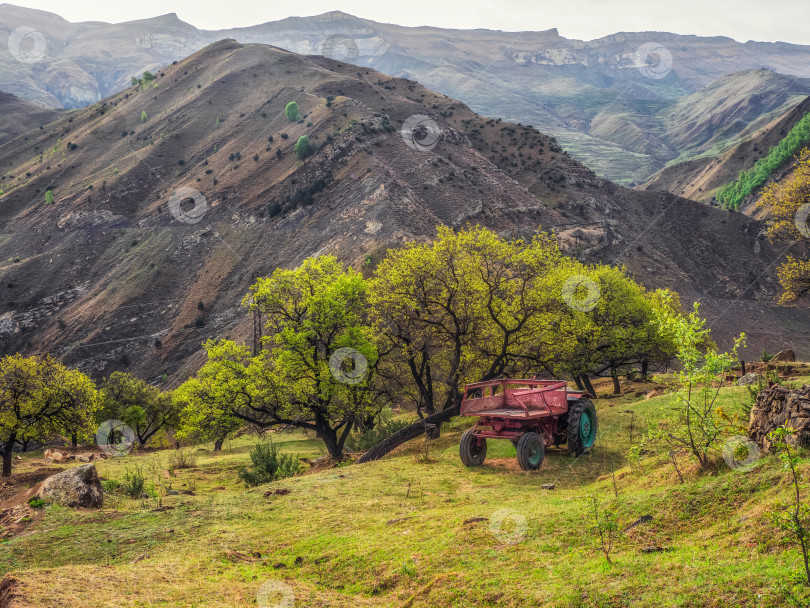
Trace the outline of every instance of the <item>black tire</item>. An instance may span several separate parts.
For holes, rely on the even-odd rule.
[[[544,459],[545,453],[545,447],[543,438],[540,434],[532,432],[527,432],[520,436],[517,446],[517,457],[519,465],[524,470],[535,470],[540,468]]]
[[[570,404],[567,419],[567,439],[568,453],[577,456],[589,451],[593,446],[596,437],[597,429],[597,421],[596,410],[592,402],[586,398],[581,398]],[[587,417],[589,426],[589,431],[587,435],[583,435],[581,428],[583,424],[583,417]]]
[[[460,442],[459,449],[461,460],[468,467],[481,465],[485,459],[487,450],[486,439],[477,439],[474,434],[474,430],[470,429],[463,434]]]

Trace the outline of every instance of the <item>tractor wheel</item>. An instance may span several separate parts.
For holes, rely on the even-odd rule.
[[[578,456],[592,448],[595,441],[597,430],[597,418],[595,408],[591,401],[585,398],[581,398],[571,404],[570,403],[567,421],[568,453]]]
[[[544,459],[545,451],[545,447],[543,439],[540,434],[532,432],[527,432],[520,436],[517,446],[517,457],[520,467],[524,470],[536,470],[540,467]]]
[[[459,451],[462,462],[467,466],[478,466],[482,464],[486,456],[487,448],[486,439],[482,438],[480,439],[476,438],[472,429],[470,429],[463,434],[460,442]]]

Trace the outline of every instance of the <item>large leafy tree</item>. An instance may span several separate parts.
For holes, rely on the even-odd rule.
[[[227,341],[211,341],[205,344],[209,359],[196,378],[208,393],[204,408],[211,408],[204,416],[224,421],[231,417],[262,427],[284,425],[311,430],[323,441],[330,457],[343,458],[343,446],[351,430],[376,414],[385,402],[385,393],[377,385],[378,354],[372,330],[366,320],[368,309],[366,281],[352,269],[347,270],[332,256],[307,259],[298,269],[277,269],[271,277],[258,279],[244,300],[249,309],[257,308],[266,320],[266,334],[261,352],[252,357],[247,347]]]
[[[101,387],[101,408],[98,414],[99,420],[112,419],[120,419],[132,428],[140,444],[145,445],[159,430],[175,426],[179,419],[178,403],[172,399],[170,394],[162,393],[159,389],[128,373],[122,372],[115,372],[106,378]]]
[[[26,357],[16,354],[0,358],[0,445],[3,455],[3,476],[11,476],[13,448],[30,440],[47,439],[68,429],[74,432],[90,431],[93,426],[94,414],[98,406],[98,395],[95,385],[87,376],[76,370],[70,370],[51,357]]]

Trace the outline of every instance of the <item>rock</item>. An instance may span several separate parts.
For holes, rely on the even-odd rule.
[[[659,396],[663,394],[664,394],[663,390],[656,389],[649,392],[644,396],[645,400],[648,399]]]
[[[778,353],[771,358],[770,362],[795,362],[796,360],[795,354],[793,350],[783,350]]]
[[[549,483],[547,484],[543,484],[541,487],[541,489],[548,490],[554,490],[556,486],[554,485],[556,484]]]
[[[39,493],[41,497],[48,502],[53,502],[68,507],[74,507],[101,508],[103,501],[102,487],[94,464],[85,464],[67,470],[47,478],[43,483]]]
[[[748,435],[766,452],[770,449],[771,443],[767,437],[769,433],[786,423],[797,431],[788,437],[788,443],[799,446],[810,446],[810,386],[805,385],[800,389],[791,390],[780,385],[773,385],[759,393],[750,413]]]
[[[90,458],[88,456],[84,455],[77,455],[76,458],[77,461],[82,462],[90,462]]]
[[[61,452],[55,450],[51,450],[49,454],[46,450],[46,457],[51,458],[52,462],[57,463],[62,463],[66,461],[66,456]]]
[[[749,372],[743,376],[737,381],[737,385],[742,386],[752,385],[757,383],[763,380],[762,376],[753,372]]]

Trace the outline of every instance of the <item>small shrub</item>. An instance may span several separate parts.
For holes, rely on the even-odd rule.
[[[256,486],[294,475],[298,472],[299,462],[297,458],[289,454],[279,454],[275,445],[271,442],[268,443],[258,443],[250,453],[250,457],[253,465],[252,470],[243,468],[239,472],[240,479],[248,486]]]
[[[359,432],[353,433],[347,438],[345,445],[348,450],[354,452],[362,452],[366,451],[395,432],[409,425],[409,421],[396,421],[391,419],[392,413],[390,409],[386,409],[380,416],[380,420],[371,428],[363,429]]]
[[[28,504],[31,508],[36,509],[41,509],[45,506],[46,502],[38,496],[35,496],[28,500]]]
[[[297,103],[294,101],[290,101],[287,105],[285,109],[286,116],[289,121],[294,122],[299,119],[299,115]]]
[[[189,450],[181,449],[170,452],[168,459],[168,466],[169,470],[187,469],[196,467],[197,463],[197,455]]]
[[[46,204],[54,204],[54,197],[51,191],[52,190],[47,190],[45,194],[45,200]]]
[[[111,479],[102,481],[102,487],[104,492],[111,494],[115,493],[121,486],[120,482],[114,479]]]
[[[120,484],[120,488],[123,493],[131,498],[141,498],[145,492],[145,478],[141,469],[137,464],[131,468],[127,467],[124,482]]]

